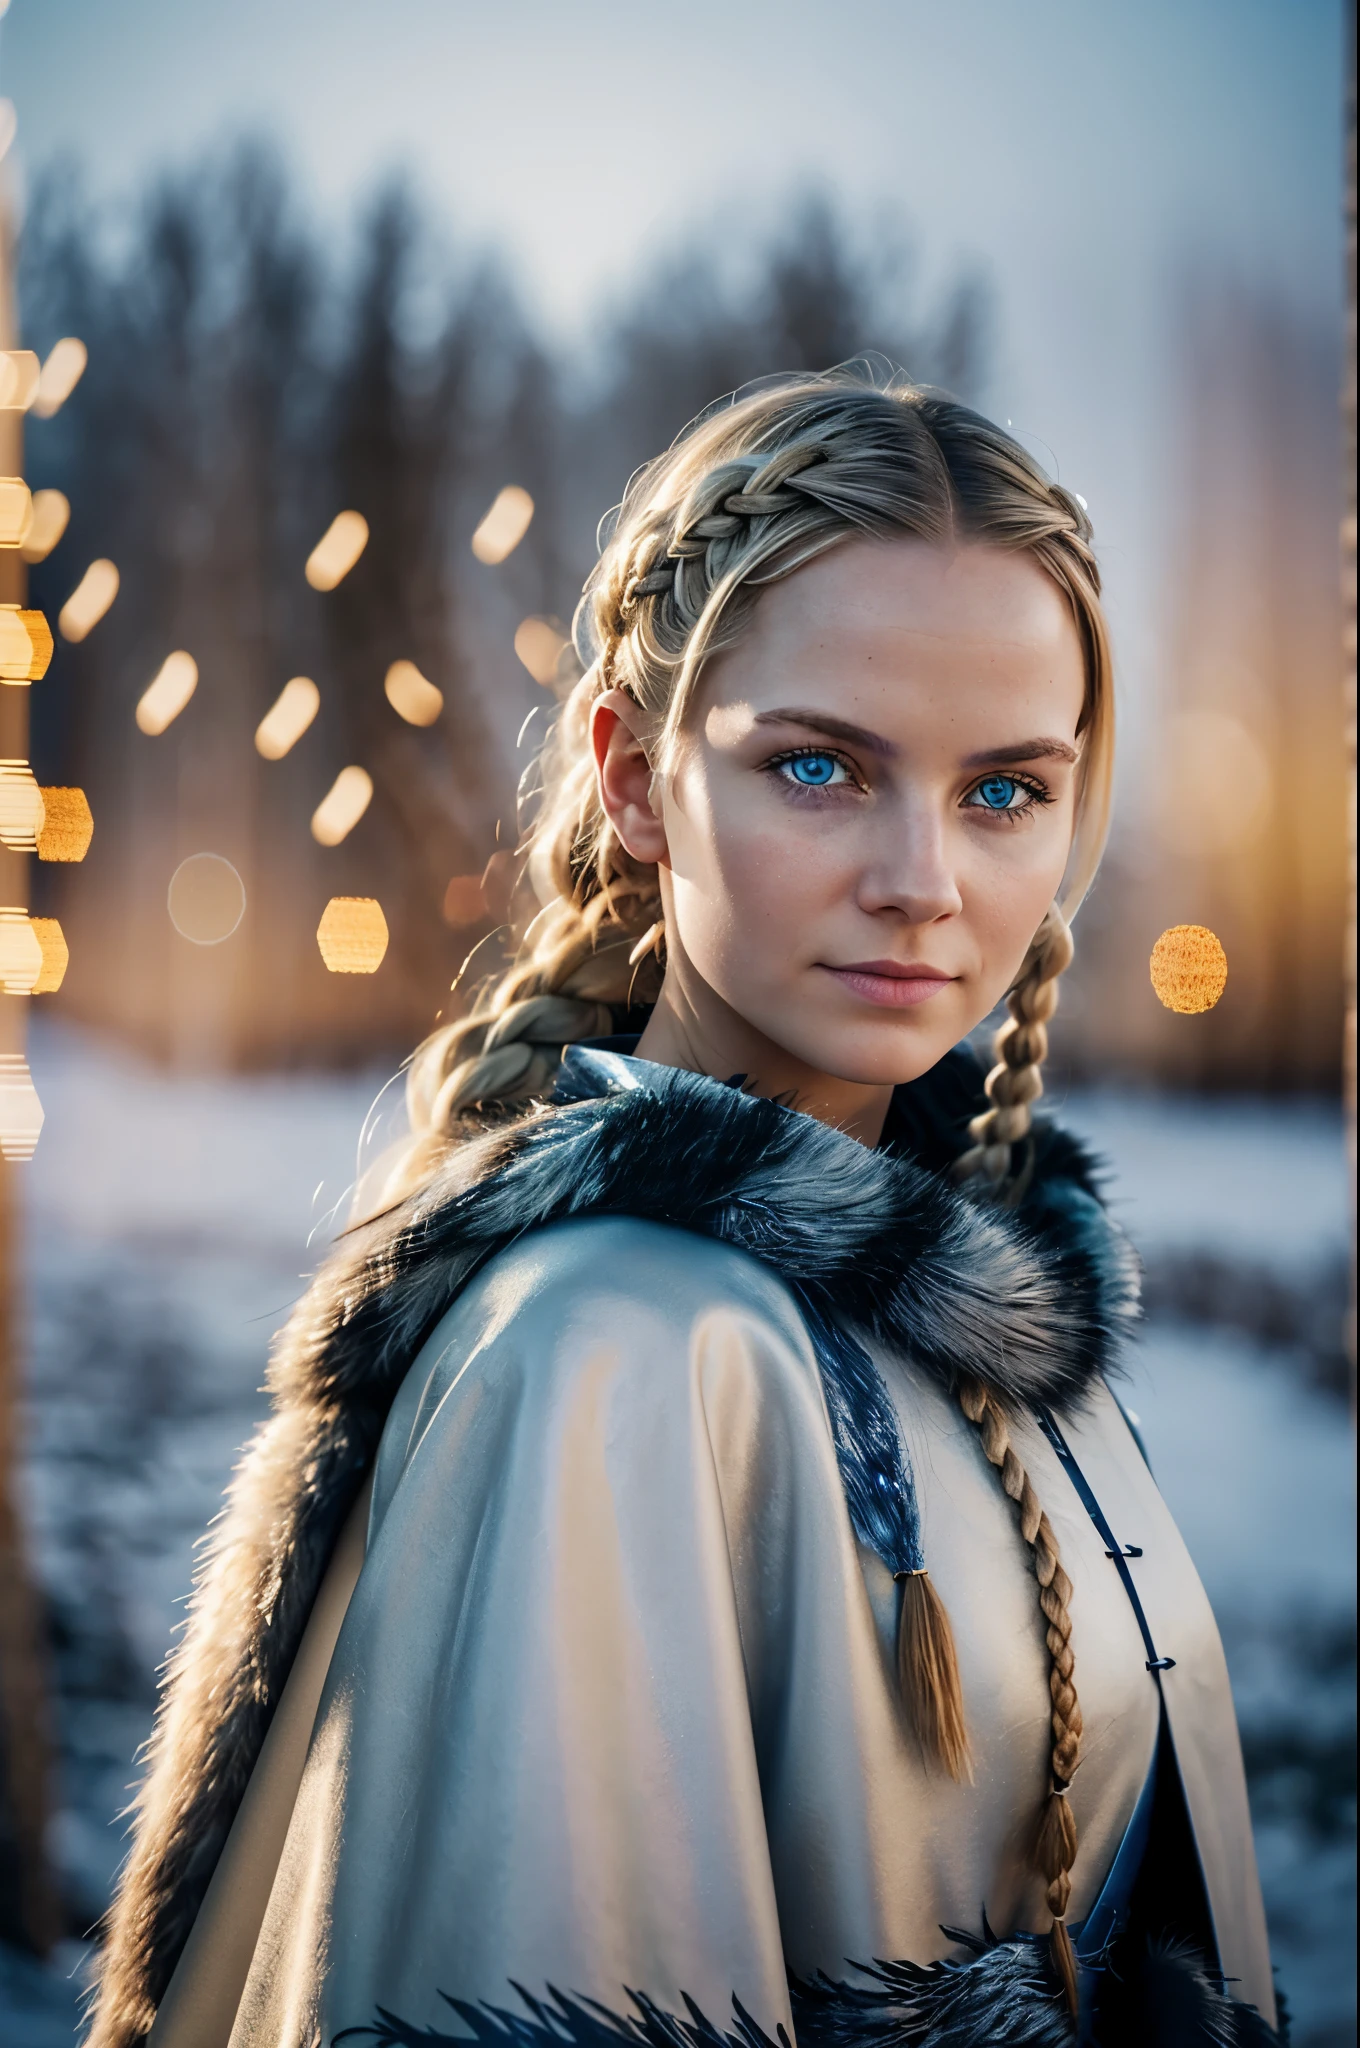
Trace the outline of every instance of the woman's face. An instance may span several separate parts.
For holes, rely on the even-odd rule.
[[[1085,697],[1081,645],[1064,595],[1031,557],[986,546],[864,541],[839,546],[763,593],[744,639],[709,665],[668,774],[652,776],[637,741],[632,703],[614,692],[596,708],[595,743],[604,802],[628,850],[660,865],[667,934],[667,983],[656,1021],[703,1067],[737,1056],[767,1092],[820,1075],[876,1091],[922,1075],[990,1011],[1011,982],[1061,880],[1072,839],[1077,725]]]

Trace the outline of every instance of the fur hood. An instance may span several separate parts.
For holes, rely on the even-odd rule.
[[[582,1215],[623,1213],[719,1239],[755,1256],[792,1286],[809,1320],[874,1337],[947,1386],[964,1373],[982,1380],[1008,1405],[1069,1409],[1111,1364],[1115,1337],[1136,1306],[1136,1267],[1129,1247],[1102,1211],[1090,1157],[1051,1125],[1035,1132],[1024,1199],[1013,1210],[976,1202],[953,1188],[940,1170],[963,1143],[963,1123],[980,1096],[980,1068],[956,1054],[923,1087],[899,1091],[882,1150],[874,1151],[799,1113],[698,1076],[647,1066],[648,1086],[630,1085],[631,1062],[576,1050],[564,1066],[564,1099],[465,1143],[420,1196],[342,1239],[275,1343],[269,1378],[272,1414],[246,1452],[205,1550],[184,1639],[172,1657],[137,1813],[136,1837],[112,1916],[91,2048],[128,2048],[144,2039],[196,1916],[257,1757],[341,1525],[373,1460],[393,1396],[423,1342],[475,1273],[523,1232]]]

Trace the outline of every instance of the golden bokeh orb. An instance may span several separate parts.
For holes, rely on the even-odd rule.
[[[1177,925],[1164,931],[1154,945],[1150,959],[1150,973],[1153,989],[1164,1007],[1181,1014],[1201,1014],[1214,1007],[1222,995],[1227,981],[1227,958],[1221,943],[1212,931],[1200,925]]]
[[[325,965],[331,973],[366,974],[377,972],[388,947],[388,927],[380,904],[374,898],[334,897],[327,903],[317,930],[317,941]]]

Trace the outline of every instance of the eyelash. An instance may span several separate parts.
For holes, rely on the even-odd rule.
[[[979,810],[992,817],[1000,817],[1013,827],[1034,815],[1036,808],[1051,805],[1055,799],[1048,786],[1036,778],[1013,770],[991,772],[980,777],[965,794],[965,807]],[[994,777],[1012,782],[1029,793],[1030,801],[1018,807],[999,809],[985,805],[969,805],[967,799],[974,795],[983,785]]]
[[[1037,778],[1015,771],[1006,771],[1004,777],[1029,793],[1030,801],[1022,805],[998,810],[990,806],[968,805],[967,801],[983,784],[1001,771],[991,771],[990,775],[981,775],[965,794],[964,806],[984,811],[988,816],[1004,818],[1013,828],[1035,813],[1036,808],[1051,805],[1055,798],[1048,786]],[[767,772],[777,775],[779,769],[794,760],[812,758],[832,759],[843,767],[861,792],[866,787],[853,760],[830,745],[791,748],[772,758],[765,764]],[[789,786],[807,795],[818,793],[818,784],[798,784],[793,778],[783,778]]]
[[[767,772],[784,782],[788,787],[799,790],[803,795],[816,795],[836,785],[799,784],[793,777],[778,778],[778,770],[792,761],[803,759],[830,759],[844,768],[858,789],[864,791],[867,786],[862,779],[854,761],[831,745],[820,745],[789,749],[771,758],[764,764]]]

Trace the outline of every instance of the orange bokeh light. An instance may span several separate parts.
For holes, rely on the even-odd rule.
[[[167,656],[160,669],[143,693],[136,706],[135,719],[140,730],[150,736],[158,736],[178,717],[193,695],[198,683],[198,667],[193,657],[184,650],[176,650]]]
[[[49,666],[53,651],[53,638],[44,614],[40,611],[21,608],[16,604],[0,604],[0,683],[15,685],[27,684],[41,679]]]
[[[1178,925],[1163,932],[1152,949],[1150,964],[1151,983],[1162,1005],[1180,1014],[1201,1014],[1212,1008],[1222,996],[1227,980],[1227,958],[1220,941],[1210,929],[1199,925]]]
[[[80,788],[48,787],[42,790],[45,814],[41,830],[37,837],[36,849],[40,860],[52,862],[78,862],[84,859],[92,839],[94,827],[92,815],[85,792]]]
[[[521,542],[534,516],[534,502],[530,494],[520,486],[510,485],[502,488],[474,531],[471,542],[472,552],[478,561],[490,565],[502,563]]]
[[[30,921],[41,951],[42,965],[32,990],[34,995],[56,992],[61,987],[69,962],[69,952],[60,923],[54,918],[35,917]]]
[[[444,700],[442,692],[423,675],[412,661],[402,659],[391,664],[386,673],[384,688],[389,703],[406,722],[416,727],[426,727],[434,723],[442,711]]]
[[[283,758],[314,721],[320,706],[320,691],[309,677],[298,676],[289,680],[255,731],[255,747],[262,757],[273,761]]]
[[[315,810],[311,822],[311,833],[320,845],[335,846],[342,842],[367,811],[373,792],[372,779],[362,767],[351,764],[340,771],[330,789]]]
[[[480,875],[454,876],[448,883],[443,897],[442,914],[445,922],[455,929],[476,923],[487,915],[487,908]]]
[[[31,1159],[39,1138],[44,1119],[44,1113],[25,1058],[19,1053],[0,1053],[0,1156],[12,1161],[26,1161]]]
[[[55,489],[43,489],[33,494],[31,506],[31,520],[21,548],[23,559],[30,564],[36,564],[47,557],[60,540],[69,522],[70,506],[65,494]]]
[[[98,558],[91,563],[58,614],[58,626],[63,638],[72,643],[81,642],[107,612],[118,594],[120,579],[116,565],[108,558]]]
[[[352,897],[333,897],[327,904],[317,929],[318,946],[327,969],[333,973],[367,974],[376,972],[386,953],[389,935],[381,904],[375,899]]]
[[[337,514],[308,557],[303,571],[310,587],[323,593],[335,588],[356,564],[363,552],[369,537],[369,524],[358,511],[346,510]]]

